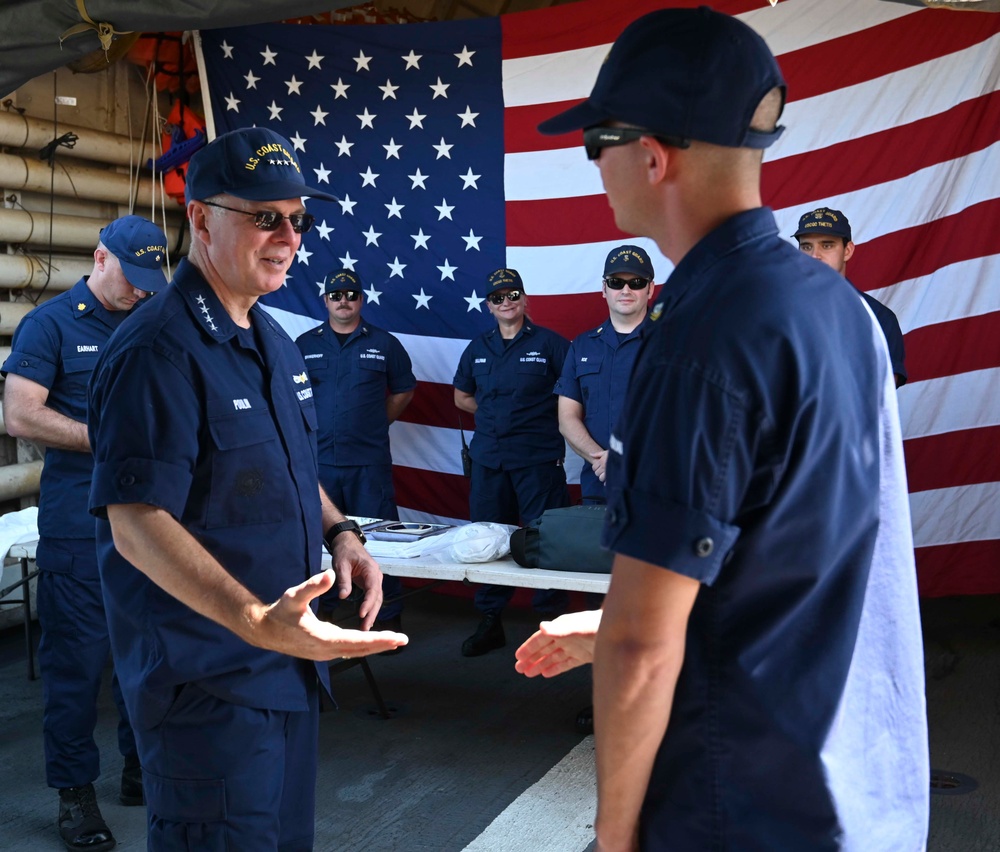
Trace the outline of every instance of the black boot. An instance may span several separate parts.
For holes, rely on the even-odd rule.
[[[126,758],[121,777],[120,801],[123,806],[139,806],[145,804],[143,789],[142,774],[138,756],[133,755]]]
[[[58,827],[60,835],[67,849],[89,852],[105,852],[114,848],[116,842],[99,809],[93,785],[89,783],[83,786],[59,789],[59,806]]]
[[[462,655],[468,657],[480,656],[496,649],[504,647],[506,643],[504,631],[499,613],[487,613],[482,619],[475,633],[463,642],[461,650]]]

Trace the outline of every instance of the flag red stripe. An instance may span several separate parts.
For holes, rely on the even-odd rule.
[[[422,425],[458,429],[460,422],[459,417],[461,413],[461,424],[468,433],[474,431],[474,415],[464,412],[459,412],[454,403],[454,387],[448,384],[429,382],[418,382],[413,399],[399,418],[402,421]]]
[[[508,246],[582,245],[590,243],[626,239],[626,235],[615,226],[613,213],[605,195],[598,195],[526,201],[507,201],[506,206]]]
[[[1000,92],[994,92],[958,105],[942,113],[884,131],[764,164],[762,186],[765,203],[777,209],[804,205],[815,199],[839,195],[901,178],[932,165],[962,157],[986,148],[1000,139]],[[960,134],[954,128],[963,128]]]
[[[924,10],[908,15],[843,36],[781,54],[778,59],[791,96],[797,101],[868,81],[948,55],[984,41],[1000,30],[1000,19],[991,15],[982,15],[975,21],[964,20],[947,10]],[[845,57],[864,57],[864,61],[845,61]],[[824,69],[836,69],[836,73],[827,73]]]
[[[920,14],[913,14],[815,45],[779,55],[779,62],[787,82],[791,101],[800,100],[864,82],[960,51],[983,41],[1000,31],[1000,22],[993,16],[983,15],[974,26],[948,12],[939,13],[933,27],[928,26],[925,16],[930,9]],[[548,137],[539,134],[536,129],[538,123],[576,104],[579,100],[509,107],[505,112],[505,150],[509,153],[565,148],[580,144],[579,133]],[[565,33],[573,44],[554,48],[550,39],[545,40],[544,53],[602,44],[600,34],[607,31],[603,20],[593,30],[595,41],[579,41],[584,30],[574,29]],[[945,145],[962,139],[964,135],[954,133],[954,127],[969,128],[964,121],[952,124],[932,140]],[[835,182],[851,175],[849,170],[845,173],[841,162],[826,178]],[[920,146],[905,145],[894,152],[920,153]],[[843,56],[863,56],[866,62],[844,63]],[[816,68],[838,67],[836,75],[817,73]],[[537,46],[534,41],[524,55],[533,55]],[[616,12],[613,17],[620,20],[621,14]],[[869,164],[868,160],[850,160]]]
[[[573,3],[572,9],[552,8],[517,14],[502,15],[503,39],[502,56],[504,60],[536,56],[600,45],[613,41],[627,24],[644,14],[667,6],[693,8],[704,4],[703,0],[672,0],[668,4],[662,0],[631,0],[627,3],[610,3],[605,0]],[[760,9],[760,0],[716,0],[711,5],[717,11],[732,15],[736,15]]]
[[[852,282],[862,290],[870,290],[928,275],[947,265],[995,254],[1000,248],[993,223],[1000,221],[1000,199],[993,199],[967,207],[961,212],[935,219],[923,224],[889,233],[859,245],[850,264],[849,271]]]
[[[511,107],[507,108],[504,113],[505,152],[509,154],[569,148],[582,145],[582,132],[575,132],[549,136],[541,134],[537,129],[538,124],[579,103],[580,99],[576,100]]]
[[[469,517],[469,481],[463,476],[394,465],[393,476],[397,505],[418,511],[427,512],[444,517],[464,519]]]
[[[987,314],[929,325],[913,330],[904,336],[906,351],[906,366],[910,381],[919,381],[979,370],[1000,367],[1000,311]]]
[[[918,577],[918,591],[921,596],[932,597],[955,595],[1000,594],[1000,571],[996,570],[1000,562],[1000,540],[986,540],[916,548],[915,553]]]
[[[987,427],[957,431],[905,440],[904,447],[908,484],[909,493],[991,482],[1000,481],[1000,454],[995,450],[1000,444],[1000,426]]]
[[[762,184],[764,202],[776,210],[806,205],[814,199],[833,196],[904,177],[924,168],[980,151],[1000,139],[1000,91],[958,105],[945,113],[855,140],[764,164]],[[510,246],[575,245],[626,237],[615,225],[613,212],[603,195],[507,202],[507,239]],[[993,200],[972,206],[961,213],[890,234],[880,239],[899,240],[910,234],[927,248],[898,254],[878,246],[877,254],[894,264],[893,276],[872,284],[875,288],[922,274],[954,261],[995,253],[997,247],[991,230],[952,220],[963,217],[981,224],[985,216],[996,215],[1000,202]],[[961,229],[962,234],[912,234],[918,229]],[[911,268],[924,257],[930,260],[922,272]],[[851,274],[866,253],[860,246]],[[569,145],[579,145],[579,135],[568,134]],[[964,128],[961,134],[953,133],[955,126]],[[941,250],[945,248],[948,258],[942,259]],[[844,163],[856,164],[845,169]]]

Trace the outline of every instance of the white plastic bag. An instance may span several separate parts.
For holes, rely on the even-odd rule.
[[[491,522],[477,522],[456,527],[438,535],[431,536],[412,542],[394,542],[369,540],[366,547],[375,558],[429,558],[439,562],[478,563],[501,559],[509,553],[509,535],[517,527]]]
[[[440,562],[475,563],[489,562],[503,558],[510,553],[509,542],[510,533],[518,527],[492,522],[477,522],[457,527],[432,539],[434,550],[427,552]]]

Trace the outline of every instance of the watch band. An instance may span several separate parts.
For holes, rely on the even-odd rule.
[[[324,536],[324,541],[329,551],[332,553],[334,539],[342,533],[349,531],[354,533],[358,538],[362,545],[366,543],[366,537],[364,533],[354,520],[346,520],[333,525],[329,528]]]

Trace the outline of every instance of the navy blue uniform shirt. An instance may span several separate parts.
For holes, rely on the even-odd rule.
[[[105,507],[112,504],[148,504],[168,511],[240,582],[265,602],[276,600],[286,589],[319,572],[322,542],[316,442],[316,415],[309,378],[299,350],[278,325],[257,305],[251,311],[252,331],[237,328],[197,269],[185,259],[179,264],[173,282],[116,334],[98,363],[90,389],[90,433],[96,459],[90,505],[97,521],[98,552],[115,662],[133,724],[139,729],[154,726],[168,709],[180,685],[191,682],[222,699],[249,706],[279,710],[307,710],[306,677],[315,677],[312,664],[247,644],[225,628],[191,610],[149,580],[115,551]]]
[[[129,314],[124,311],[107,311],[89,288],[85,276],[71,288],[35,308],[24,317],[13,335],[11,353],[2,366],[3,375],[10,373],[22,376],[48,389],[47,407],[80,423],[87,422],[87,384],[99,357],[112,333]],[[40,537],[94,539],[94,521],[88,510],[88,498],[94,462],[90,453],[47,447],[41,479],[38,524]]]
[[[896,316],[892,310],[873,297],[862,291],[858,291],[870,307],[886,339],[893,373],[903,377],[900,386],[906,383],[908,377],[905,367],[905,351],[903,335]]]
[[[320,464],[336,466],[353,466],[391,463],[387,416],[385,404],[387,393],[396,394],[413,390],[416,385],[409,356],[400,342],[391,334],[363,320],[342,346],[328,322],[299,336],[296,343],[303,355],[311,380],[320,427],[318,443]]]
[[[584,407],[584,424],[591,437],[603,448],[607,449],[612,428],[623,408],[626,392],[645,326],[645,321],[620,341],[609,317],[602,325],[575,338],[571,344],[560,376],[553,393],[579,402]],[[605,486],[594,473],[589,461],[585,459],[580,478],[583,498],[605,499]]]
[[[667,731],[654,764],[641,820],[641,846],[651,849],[836,849],[840,825],[820,754],[844,688],[853,653],[879,518],[879,411],[884,373],[873,340],[871,320],[849,283],[827,267],[812,261],[779,237],[772,213],[763,207],[737,215],[702,239],[678,264],[654,306],[629,387],[625,410],[612,435],[608,469],[608,515],[604,543],[615,551],[699,580],[702,584],[688,624],[686,652]]]
[[[515,469],[564,458],[565,444],[558,427],[557,400],[552,392],[564,363],[569,343],[558,334],[525,320],[523,327],[506,348],[498,326],[471,341],[461,357],[453,383],[458,390],[474,395],[478,407],[475,414],[476,428],[470,447],[471,457],[480,464],[495,469]]]

